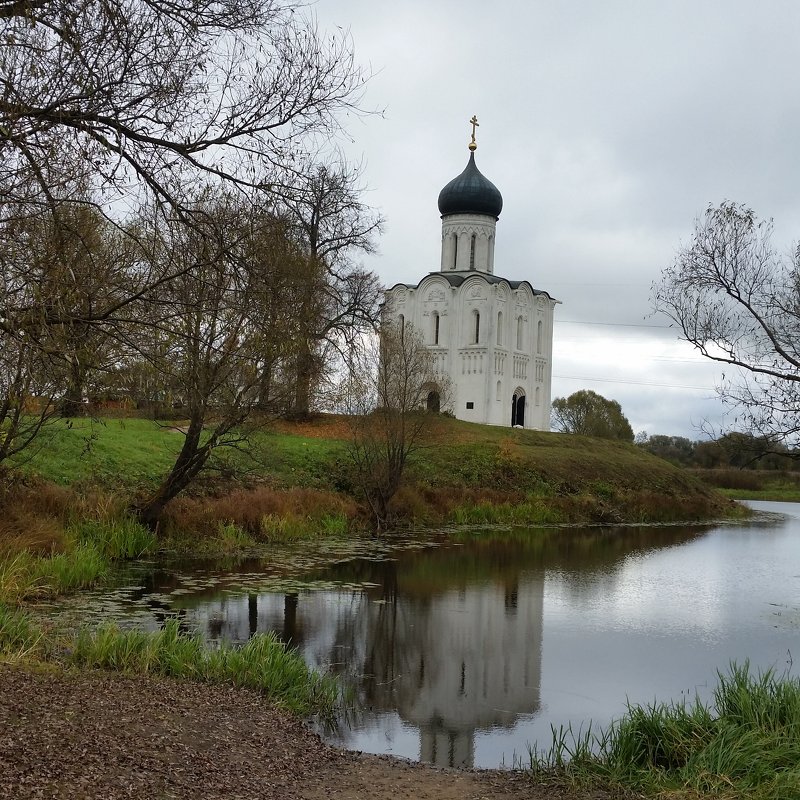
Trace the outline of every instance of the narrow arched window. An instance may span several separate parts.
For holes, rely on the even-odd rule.
[[[516,346],[516,350],[523,350],[523,319],[521,315],[517,319]]]
[[[454,232],[453,237],[453,260],[452,269],[457,269],[458,255],[458,234]]]
[[[474,316],[474,343],[478,344],[480,340],[480,314],[477,310],[473,312]]]
[[[439,345],[440,325],[440,316],[438,312],[434,312],[433,317],[433,342],[435,345]]]
[[[537,353],[541,354],[543,345],[542,338],[543,324],[541,320],[537,323]]]
[[[535,393],[535,405],[538,406],[540,405],[540,388],[536,386]]]
[[[497,323],[496,342],[498,346],[501,346],[503,341],[502,332],[502,325],[503,317],[502,312],[498,312],[497,317]]]
[[[487,270],[492,271],[493,264],[494,258],[494,249],[495,241],[493,236],[490,236],[488,242],[488,257]]]
[[[497,381],[496,388],[496,401],[500,401],[501,400],[502,392],[502,385],[501,381]]]
[[[405,318],[403,314],[400,314],[398,318],[398,326],[400,333],[401,337],[404,333],[405,325]]]
[[[475,261],[476,239],[476,234],[472,234],[470,244],[470,258],[469,269],[474,271],[475,267]]]

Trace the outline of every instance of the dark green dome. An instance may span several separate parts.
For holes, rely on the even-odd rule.
[[[476,214],[489,215],[498,218],[503,206],[503,200],[500,192],[493,183],[483,176],[475,164],[474,152],[471,152],[468,164],[461,174],[449,182],[441,191],[438,198],[438,205],[441,216],[446,216],[456,214]]]

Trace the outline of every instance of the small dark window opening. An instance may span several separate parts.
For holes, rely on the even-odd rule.
[[[467,401],[466,404],[466,409],[474,409],[474,402],[470,401]]]
[[[439,344],[440,324],[440,317],[438,313],[434,313],[434,344],[437,345]]]
[[[475,311],[475,336],[474,343],[477,344],[479,343],[480,333],[480,313]]]
[[[458,235],[454,233],[453,236],[453,240],[454,244],[453,249],[453,269],[457,269],[458,255]]]
[[[475,260],[476,238],[476,234],[472,234],[470,246],[470,260],[469,269],[474,271],[475,267]]]

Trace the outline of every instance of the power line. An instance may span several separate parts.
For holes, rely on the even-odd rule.
[[[663,356],[655,356],[650,360],[658,361],[704,365],[710,365],[714,363],[708,359],[682,359],[677,357]]]
[[[616,323],[612,322],[584,321],[570,320],[556,319],[554,323],[559,323],[583,325],[593,325],[613,327],[625,327],[648,328],[652,328],[669,330],[674,328],[669,325],[641,324],[633,323]]]
[[[551,377],[569,380],[578,380],[594,382],[620,384],[637,385],[666,388],[683,389],[706,391],[712,391],[714,390],[706,386],[702,387],[698,386],[675,384],[641,381],[622,379],[605,379],[583,376],[571,376],[555,374]]]

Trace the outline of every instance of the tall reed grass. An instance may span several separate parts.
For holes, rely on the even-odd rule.
[[[478,524],[511,524],[540,525],[556,523],[563,521],[564,517],[556,508],[537,499],[530,499],[517,503],[503,503],[481,502],[457,507],[452,510],[448,521],[457,524],[473,525]]]
[[[46,594],[57,594],[73,590],[91,587],[100,581],[108,574],[109,562],[95,544],[90,542],[79,542],[70,551],[47,557],[37,557],[32,564],[32,572],[36,580],[44,589]]]
[[[207,648],[199,636],[180,633],[177,620],[169,620],[161,631],[154,633],[121,629],[114,625],[105,625],[94,631],[84,630],[77,635],[70,658],[73,664],[137,673],[148,673],[210,683],[229,684],[255,689],[263,693],[276,703],[296,713],[305,714],[314,712],[331,713],[339,700],[339,689],[335,678],[321,675],[309,669],[298,654],[287,647],[272,633],[255,635],[242,647],[223,645],[215,649]]]
[[[105,558],[112,560],[135,559],[155,551],[157,547],[157,539],[153,532],[130,517],[123,516],[115,519],[99,520],[90,519],[75,523],[67,531],[80,543],[93,545]]]
[[[15,604],[27,599],[55,595],[72,590],[91,587],[103,579],[108,574],[109,562],[92,543],[79,543],[66,553],[57,553],[50,556],[39,556],[23,551],[11,556],[0,557],[0,602]]]
[[[137,558],[154,551],[157,545],[154,534],[130,518],[123,517],[109,520],[85,520],[68,525],[58,550],[52,549],[44,555],[30,549],[7,546],[4,552],[0,550],[0,601],[12,604],[35,597],[48,596],[93,586],[106,577],[114,560]]]
[[[44,640],[42,631],[29,615],[19,610],[11,609],[0,603],[0,661],[9,662],[15,662],[41,654],[44,650]]]
[[[531,768],[536,775],[568,779],[579,784],[598,784],[651,796],[675,798],[716,797],[762,800],[787,800],[800,797],[800,680],[768,671],[753,676],[747,664],[731,666],[728,674],[720,674],[711,707],[697,700],[692,704],[656,704],[649,706],[631,705],[622,719],[596,734],[591,727],[575,733],[570,728],[554,730],[550,750],[531,752]]]

